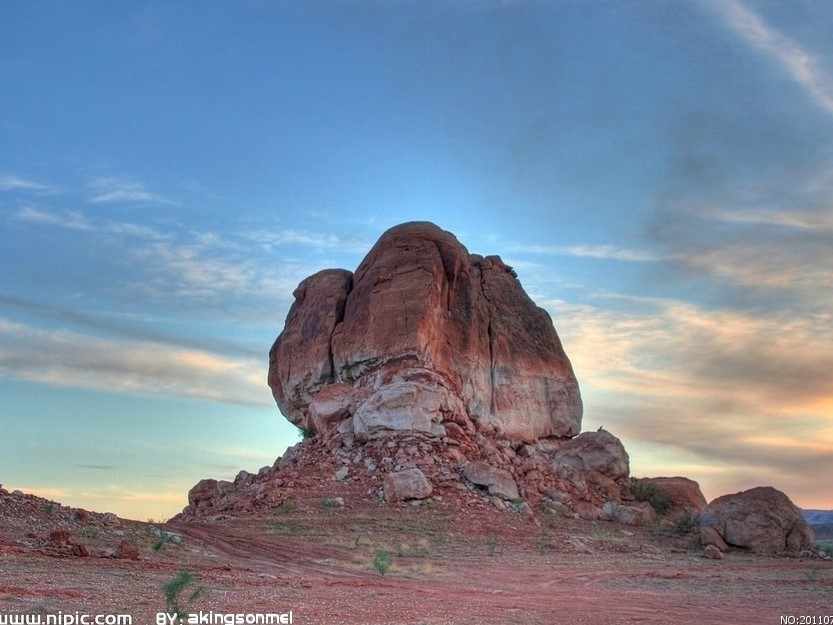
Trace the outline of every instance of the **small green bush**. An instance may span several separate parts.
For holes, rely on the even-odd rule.
[[[697,516],[688,511],[684,515],[675,520],[674,527],[675,532],[681,535],[685,535],[696,529],[698,520]]]
[[[195,582],[195,576],[191,571],[183,570],[178,573],[175,577],[163,585],[163,592],[166,600],[167,612],[171,614],[175,613],[181,621],[187,617],[188,613],[186,608],[197,599],[205,595],[205,590],[203,586],[198,586],[193,589],[184,601],[181,596],[189,587],[193,587]]]
[[[656,485],[652,483],[647,483],[631,478],[631,490],[634,496],[638,501],[647,502],[653,507],[657,515],[661,516],[667,513],[671,507],[671,501],[663,491]]]
[[[391,552],[384,549],[376,549],[373,563],[374,567],[381,575],[385,575],[393,561],[393,555]]]

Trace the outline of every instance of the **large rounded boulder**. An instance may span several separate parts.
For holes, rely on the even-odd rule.
[[[715,533],[729,546],[746,549],[755,553],[771,555],[779,554],[797,556],[801,551],[811,549],[814,543],[814,535],[798,509],[784,493],[772,487],[757,487],[740,493],[725,495],[712,501],[700,514],[699,524],[704,542],[713,543]]]

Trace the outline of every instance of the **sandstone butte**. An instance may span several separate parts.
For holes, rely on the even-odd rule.
[[[216,518],[278,506],[299,486],[334,482],[367,487],[366,495],[391,504],[433,498],[478,498],[534,517],[536,507],[585,519],[606,519],[628,524],[654,523],[657,519],[651,506],[635,500],[627,452],[619,439],[605,430],[580,433],[583,408],[578,382],[548,313],[529,299],[514,271],[497,256],[472,255],[452,234],[429,222],[408,222],[385,231],[354,272],[330,268],[306,278],[298,286],[283,329],[269,352],[268,383],[281,413],[305,433],[305,439],[255,475],[242,470],[234,481],[201,480],[189,493],[189,504],[179,516],[181,520]],[[796,507],[784,505],[773,527],[787,528],[775,538],[760,530],[740,546],[755,550],[755,535],[768,542],[765,551],[795,553],[813,546]],[[707,505],[697,483],[686,478],[654,478],[652,484],[668,496],[674,516],[700,516]],[[743,498],[732,504],[733,516],[728,526],[711,513],[704,517],[703,543],[725,548],[739,532],[748,504]]]
[[[363,439],[406,431],[442,436],[445,422],[467,427],[476,420],[505,434],[510,439],[531,443],[543,437],[572,437],[580,432],[582,405],[578,384],[549,315],[528,297],[512,269],[495,256],[486,257],[470,254],[454,236],[432,224],[419,222],[400,225],[385,232],[354,273],[342,270],[326,270],[312,275],[299,285],[284,329],[270,351],[268,380],[279,408],[297,426],[316,433],[338,425]]]

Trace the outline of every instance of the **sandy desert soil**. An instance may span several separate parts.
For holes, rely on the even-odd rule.
[[[694,534],[681,536],[667,529],[627,527],[603,521],[590,522],[545,515],[525,516],[489,508],[464,509],[452,502],[389,505],[347,494],[342,507],[334,498],[319,495],[301,498],[256,516],[203,523],[148,524],[80,511],[28,495],[0,492],[0,614],[131,614],[135,623],[156,623],[156,613],[167,610],[162,586],[187,569],[196,580],[180,597],[191,611],[251,614],[293,612],[293,624],[507,625],[649,623],[701,624],[705,623],[778,624],[782,615],[807,615],[833,622],[833,563],[815,559],[760,557],[737,551],[718,561],[702,558]],[[137,548],[138,559],[112,557],[123,541]],[[373,562],[382,550],[391,554],[391,566],[383,576]],[[205,593],[187,605],[187,595],[199,586]],[[50,536],[55,529],[70,530],[66,533]]]

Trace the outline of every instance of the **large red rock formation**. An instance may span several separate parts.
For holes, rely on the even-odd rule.
[[[300,283],[284,329],[270,351],[269,383],[281,412],[295,424],[314,433],[333,429],[365,439],[412,431],[443,438],[450,423],[472,432],[474,422],[517,441],[533,442],[543,437],[573,437],[580,431],[582,404],[577,381],[548,314],[528,297],[511,268],[498,257],[469,254],[465,247],[451,234],[428,222],[411,222],[386,231],[354,273],[326,269]]]

